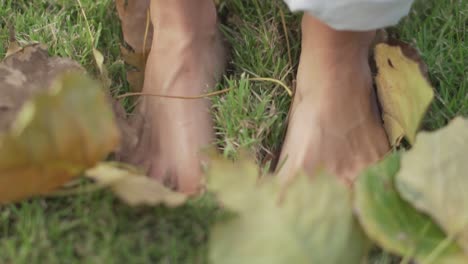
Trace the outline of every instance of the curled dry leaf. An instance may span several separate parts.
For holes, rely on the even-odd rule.
[[[351,263],[360,263],[367,249],[366,239],[353,218],[350,197],[350,191],[335,178],[321,173],[312,183],[308,177],[302,175],[288,187],[281,203],[278,203],[280,189],[274,178],[266,176],[259,180],[258,168],[252,163],[240,162],[235,164],[224,160],[217,160],[212,163],[208,173],[208,190],[214,192],[219,200],[225,208],[235,213],[235,217],[216,224],[211,233],[209,248],[211,263],[254,263],[259,264],[266,263],[270,264],[279,263]]]
[[[115,148],[119,140],[119,133],[114,121],[113,114],[106,97],[99,84],[80,72],[70,72],[57,77],[49,89],[34,96],[25,102],[8,131],[0,135],[0,203],[5,203],[36,195],[45,194],[62,185],[103,159]],[[23,68],[12,68],[20,73],[24,80],[24,86],[15,86],[16,89],[33,86],[30,82],[48,83],[41,78],[49,76],[30,75],[27,69],[31,70],[41,65],[35,65],[35,61],[29,61],[30,65]]]
[[[121,199],[128,204],[133,206],[140,205],[156,205],[163,204],[170,207],[176,207],[185,203],[188,197],[180,193],[173,192],[158,182],[143,175],[133,168],[118,166],[118,164],[102,163],[96,167],[86,171],[85,175],[102,185],[107,186]]]
[[[421,69],[424,68],[423,64],[416,50],[405,44],[401,44],[394,46],[382,43],[376,46],[375,51],[375,58],[378,70],[378,74],[376,77],[377,90],[380,102],[382,106],[384,125],[388,135],[391,145],[398,145],[402,138],[405,136],[409,143],[413,144],[418,130],[425,114],[434,97],[434,92],[427,78]]]
[[[394,178],[399,169],[400,163],[400,156],[395,154],[388,157],[380,163],[369,168],[360,176],[355,184],[355,206],[360,222],[368,236],[386,250],[409,259],[415,259],[417,263],[461,264],[468,263],[468,258],[456,244],[426,215],[419,212],[400,197],[394,185]]]
[[[418,135],[416,143],[412,149],[403,156],[401,169],[397,176],[397,186],[403,197],[417,208],[430,215],[451,237],[455,237],[468,255],[468,193],[465,188],[468,184],[468,119],[457,118],[446,127],[434,132],[423,132]]]
[[[121,53],[123,58],[126,63],[134,67],[134,68],[127,71],[127,78],[132,90],[136,92],[140,91],[143,85],[144,75],[146,64],[146,60],[149,53],[153,37],[153,31],[151,22],[149,18],[149,12],[150,0],[116,0],[116,5],[121,24],[124,40],[131,49],[121,46]]]

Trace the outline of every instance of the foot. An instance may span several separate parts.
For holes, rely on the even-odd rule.
[[[368,61],[369,49],[376,32],[342,32],[336,31],[308,15],[304,15],[303,22],[303,30],[302,51],[297,79],[297,87],[291,111],[287,133],[281,156],[278,171],[281,181],[288,181],[301,170],[312,175],[322,168],[336,175],[348,183],[352,183],[361,170],[370,164],[375,162],[388,152],[389,146],[378,111],[372,84],[372,78]]]
[[[198,1],[188,0],[154,0],[151,4],[151,15],[154,28],[154,38],[146,69],[143,93],[169,96],[190,97],[202,95],[210,91],[215,85],[223,70],[224,59],[222,43],[217,26],[216,10],[211,0],[202,0]],[[209,99],[180,99],[144,96],[137,110],[143,118],[140,141],[132,159],[134,163],[143,166],[148,172],[151,177],[185,193],[193,194],[198,192],[202,175],[203,149],[209,147],[214,137]]]

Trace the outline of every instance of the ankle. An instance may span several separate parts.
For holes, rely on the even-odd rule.
[[[376,31],[364,31],[360,32],[356,31],[342,31],[336,30],[308,14],[304,14],[302,22],[302,45],[303,50],[315,51],[318,53],[329,53],[341,57],[349,53],[354,54],[358,53],[358,54],[367,56],[371,45],[375,37]]]
[[[367,59],[367,55],[351,55],[344,58],[332,53],[316,52],[303,52],[299,68],[298,77],[298,83],[296,91],[296,96],[299,101],[303,100],[316,107],[322,108],[328,111],[332,111],[345,108],[349,111],[363,106],[367,109],[371,101],[372,89],[372,74]],[[313,79],[313,85],[310,84]]]
[[[151,18],[157,32],[165,31],[177,34],[214,34],[217,30],[217,13],[216,8],[212,0],[152,0],[151,5]]]

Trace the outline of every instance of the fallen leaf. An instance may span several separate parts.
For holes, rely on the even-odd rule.
[[[419,263],[434,263],[443,264],[448,263],[457,264],[468,263],[468,259],[457,245],[426,215],[419,212],[400,197],[394,186],[394,178],[400,167],[400,158],[399,154],[393,154],[378,164],[369,168],[360,176],[355,184],[355,206],[359,220],[368,236],[386,250],[404,257],[409,260],[414,258]]]
[[[150,0],[116,0],[116,6],[121,22],[122,29],[125,42],[137,53],[142,53],[148,50],[151,46],[153,31],[151,23],[147,24],[148,18],[148,13],[150,5]],[[145,39],[145,34],[148,37]]]
[[[185,203],[187,199],[187,196],[170,190],[158,182],[145,176],[136,170],[128,167],[126,168],[120,167],[116,164],[106,163],[102,163],[86,172],[85,175],[90,178],[96,181],[103,186],[108,186],[118,197],[131,206],[144,205],[149,205],[153,206],[163,204],[169,207],[176,207]]]
[[[110,89],[112,82],[112,81],[109,76],[107,69],[104,64],[104,57],[102,53],[98,50],[94,48],[93,49],[93,55],[97,68],[98,66],[99,74],[100,72],[99,78],[103,86],[110,95]]]
[[[0,134],[0,203],[10,202],[36,195],[45,194],[51,191],[78,176],[85,170],[103,159],[118,145],[119,135],[110,106],[106,97],[99,84],[88,77],[80,71],[62,74],[54,80],[49,88],[35,95],[24,103],[7,133]],[[36,60],[31,60],[43,53],[27,52],[16,63],[22,63],[28,59],[30,66],[26,66],[22,72],[15,66],[11,68],[21,73],[21,85],[15,85],[16,89],[35,87],[31,82],[41,83],[46,85],[48,76],[30,75],[31,69],[41,66],[47,66],[49,62],[44,65],[36,65]],[[60,64],[56,64],[48,70],[55,67],[59,68]]]
[[[104,66],[104,57],[100,51],[94,48],[93,49],[93,56],[95,60],[96,65],[98,68],[101,75],[106,75],[107,70]]]
[[[211,263],[254,263],[259,264],[266,263],[270,264],[279,263],[360,263],[367,249],[364,236],[353,218],[350,197],[350,191],[335,178],[322,173],[311,182],[307,176],[301,176],[289,186],[280,204],[278,202],[280,191],[279,184],[268,176],[259,179],[258,168],[252,163],[242,162],[234,164],[227,161],[217,160],[211,164],[208,174],[208,190],[214,192],[224,208],[235,213],[234,217],[216,224],[212,230],[209,245]]]
[[[404,198],[420,210],[428,214],[452,237],[456,238],[468,255],[468,193],[465,188],[468,184],[468,119],[457,118],[446,127],[434,132],[423,132],[418,135],[416,143],[412,149],[403,155],[401,169],[397,176],[396,181],[398,189]]]
[[[22,48],[15,47],[0,65],[0,132],[8,129],[15,119],[18,112],[22,107],[26,101],[36,94],[47,90],[58,75],[71,71],[78,71],[82,70],[81,66],[77,63],[69,59],[56,57],[49,57],[46,47],[40,44],[33,44]]]
[[[376,46],[375,51],[375,58],[378,70],[378,74],[376,77],[377,90],[382,109],[384,125],[388,135],[390,143],[394,146],[399,144],[402,138],[406,137],[410,144],[414,144],[415,138],[423,118],[434,97],[433,89],[427,78],[421,70],[422,62],[418,57],[418,52],[408,45],[401,44],[394,46],[382,43]]]
[[[144,75],[146,64],[146,60],[151,47],[153,36],[153,30],[149,15],[150,0],[116,0],[116,5],[120,20],[125,43],[131,48],[129,49],[121,45],[121,53],[125,62],[134,68],[127,71],[127,79],[133,92],[137,92],[140,91],[143,85]]]

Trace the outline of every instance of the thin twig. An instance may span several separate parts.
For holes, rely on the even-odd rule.
[[[175,99],[184,99],[191,100],[202,99],[215,96],[222,94],[223,94],[232,90],[232,88],[228,88],[222,90],[209,93],[196,96],[175,96],[158,94],[139,92],[132,92],[123,94],[116,97],[118,100],[129,97],[142,96],[158,97],[162,98]],[[250,78],[247,80],[252,81],[264,81],[276,83],[285,89],[289,96],[292,96],[293,94],[291,90],[286,84],[279,80],[271,78]]]
[[[284,88],[289,95],[290,96],[294,95],[293,94],[292,90],[284,83],[281,81],[276,79],[270,78],[250,78],[247,80],[252,81],[266,81],[275,83],[279,85]]]
[[[150,11],[148,8],[147,13],[146,25],[145,29],[143,45],[143,51],[142,49],[144,56],[147,54],[145,54],[147,42],[148,34],[149,34],[150,20]]]
[[[173,99],[187,99],[189,100],[202,99],[215,96],[218,95],[223,94],[232,90],[231,88],[227,88],[222,90],[196,96],[175,96],[156,94],[139,92],[135,92],[127,93],[117,96],[116,99],[121,99],[129,97],[140,96],[147,96],[164,98]]]

